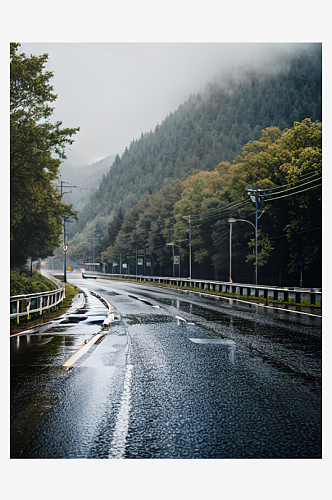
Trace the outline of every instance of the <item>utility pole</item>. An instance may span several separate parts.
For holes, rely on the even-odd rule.
[[[191,279],[192,275],[192,258],[191,241],[191,219],[189,214],[189,245],[190,253],[189,251],[190,267],[190,274],[189,279]]]
[[[66,274],[66,250],[64,253],[64,283],[68,282],[67,281]],[[63,241],[65,245],[66,242],[66,238],[65,225],[66,219],[64,215],[63,220],[63,235],[64,237]]]
[[[179,279],[181,276],[181,249],[180,242],[184,240],[180,240],[179,243]]]
[[[68,220],[65,215],[62,216],[63,220],[63,243],[66,244],[66,233],[65,226],[66,220]],[[60,182],[60,186],[56,186],[56,187],[60,187],[60,199],[62,199],[62,196],[65,194],[71,193],[72,191],[67,192],[63,192],[63,185],[66,182],[61,180]],[[66,272],[66,251],[64,251],[64,283],[68,282],[67,281]],[[77,187],[75,186],[65,186],[68,187]]]
[[[173,269],[173,279],[174,277],[174,244],[172,244],[172,259],[173,267],[172,265]]]
[[[192,251],[191,253],[191,215],[187,215],[189,216],[182,216],[183,218],[188,220],[189,224],[189,279],[191,279],[192,270],[191,255]]]
[[[257,190],[256,188],[255,195],[255,284],[258,285],[258,271],[257,254],[258,250],[257,243],[258,223],[258,197]]]

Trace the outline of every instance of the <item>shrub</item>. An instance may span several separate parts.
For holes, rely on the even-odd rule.
[[[17,269],[10,269],[10,296],[20,295],[43,292],[56,289],[57,285],[47,278],[42,275],[37,271],[33,271],[31,278],[26,271],[21,274]]]

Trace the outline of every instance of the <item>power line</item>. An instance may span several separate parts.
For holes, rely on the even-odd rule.
[[[67,187],[72,187],[81,189],[86,190],[91,190],[95,191],[97,189],[95,188],[88,188],[77,186],[69,186]]]
[[[280,186],[276,186],[272,188],[263,189],[264,192],[269,191],[277,190],[278,189],[285,188],[288,186],[294,185],[302,182],[312,177],[319,175],[321,173],[315,172],[311,172],[304,174],[300,174],[299,179],[299,180]]]
[[[213,243],[216,245],[217,244],[221,244],[224,240],[225,242],[225,239],[229,237],[229,231],[227,230],[226,234],[222,233],[222,236],[217,239],[213,239]]]
[[[265,193],[259,194],[260,197],[264,199],[266,197],[270,196],[274,196],[280,193],[284,193],[288,191],[292,191],[292,190],[300,188],[305,185],[310,184],[319,180],[322,179],[322,176],[320,176],[306,182],[303,182],[300,184],[287,189],[282,189],[276,192],[271,194],[269,193]],[[285,186],[280,186],[279,189],[283,187]],[[267,198],[265,199],[270,199],[268,198]]]
[[[314,186],[312,186],[307,188],[300,191],[299,191],[292,193],[286,194],[286,195],[269,198],[265,200],[264,201],[268,202],[283,198],[293,196],[301,193],[318,187],[322,185],[322,183],[319,184]]]
[[[197,222],[206,219],[212,219],[216,217],[221,217],[219,216],[224,215],[226,216],[229,212],[234,211],[237,209],[243,208],[251,204],[249,200],[244,200],[240,203],[231,203],[228,205],[224,207],[220,207],[219,209],[215,209],[212,213],[212,210],[211,213],[207,212],[199,213],[201,214],[192,215],[192,222]]]
[[[244,201],[242,197],[239,197],[234,200],[235,201],[230,202],[227,206],[222,207],[218,207],[214,209],[210,209],[203,212],[201,212],[198,214],[194,214],[190,217],[203,218],[207,215],[209,215],[215,213],[219,213],[220,211],[227,210],[234,205],[238,204],[239,202],[242,203],[246,203],[248,202]]]
[[[296,233],[292,233],[292,235],[308,232],[314,231],[322,228],[320,225],[319,227],[313,228],[295,232]],[[274,239],[284,238],[288,236],[287,234],[283,235],[274,237],[269,237],[270,240],[276,240]]]
[[[267,202],[284,197],[300,193],[318,186],[313,186],[304,190],[298,191],[284,195],[284,193],[297,189],[322,179],[323,176],[317,177],[318,173],[305,174],[301,180],[294,183],[290,183],[282,186],[278,186],[270,189],[268,193],[260,194],[261,200]],[[230,212],[250,205],[250,201],[240,201],[242,197],[239,197],[226,206],[220,207],[195,214],[191,216],[192,223],[196,223],[201,220],[208,219],[212,219],[216,217],[225,216]],[[277,197],[278,193],[283,193],[283,196]],[[309,181],[311,177],[315,177]],[[275,192],[271,191],[279,190]],[[292,187],[287,187],[292,185]]]

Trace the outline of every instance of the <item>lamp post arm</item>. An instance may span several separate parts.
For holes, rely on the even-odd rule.
[[[254,227],[254,228],[256,232],[256,226],[251,222],[247,220],[241,219],[236,219],[236,222],[240,221],[241,222],[246,222],[250,224]]]
[[[258,270],[257,257],[257,226],[258,225],[257,220],[257,197],[256,200],[256,220],[255,218],[256,224],[254,224],[250,221],[243,219],[236,219],[236,222],[246,222],[253,226],[253,227],[255,231],[255,283],[257,286],[258,282],[257,272]]]

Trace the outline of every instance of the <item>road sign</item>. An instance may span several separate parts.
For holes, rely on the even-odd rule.
[[[66,252],[68,248],[68,244],[64,243],[62,246],[64,252]]]

